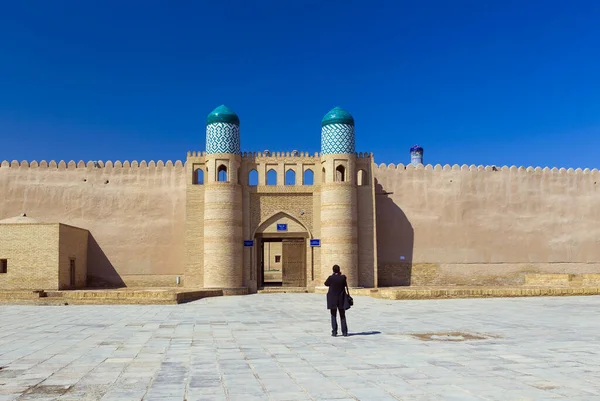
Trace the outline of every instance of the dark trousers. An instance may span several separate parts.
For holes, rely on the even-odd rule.
[[[342,308],[332,308],[331,310],[330,308],[331,318],[332,334],[337,334],[338,329],[337,320],[337,311],[339,310],[341,324],[342,330],[342,334],[347,334],[348,330],[346,321],[345,310]]]

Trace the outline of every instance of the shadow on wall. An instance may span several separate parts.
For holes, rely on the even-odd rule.
[[[378,286],[382,287],[399,286],[407,286],[411,284],[412,265],[414,241],[414,231],[412,226],[405,214],[380,184],[375,180],[376,210],[377,238]]]
[[[87,283],[87,287],[92,288],[121,288],[126,286],[108,258],[99,245],[91,233],[90,232],[88,239],[88,253],[87,258],[88,262]]]

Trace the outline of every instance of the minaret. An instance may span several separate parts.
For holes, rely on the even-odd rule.
[[[243,286],[243,276],[242,272],[243,262],[242,209],[242,190],[238,180],[238,170],[241,164],[240,143],[240,122],[238,116],[226,106],[222,105],[213,110],[207,117],[206,132],[206,174],[204,188],[204,288],[238,288]]]
[[[358,273],[357,234],[356,156],[355,149],[354,120],[351,114],[337,106],[325,115],[321,123],[322,128],[321,137],[321,165],[322,169],[321,198],[321,266],[322,279],[331,274],[332,265],[338,264],[348,279],[348,286],[359,286]]]
[[[416,166],[419,164],[423,164],[423,154],[424,152],[422,147],[418,145],[414,145],[414,146],[410,148],[411,162],[412,166]]]

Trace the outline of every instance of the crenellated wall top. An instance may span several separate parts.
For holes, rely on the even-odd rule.
[[[490,165],[486,166],[480,165],[460,165],[456,164],[452,165],[447,164],[443,165],[437,164],[434,166],[430,164],[425,165],[421,164],[416,165],[408,164],[409,165],[391,163],[387,165],[384,163],[373,166],[379,170],[412,171],[424,170],[427,171],[454,171],[471,172],[475,171],[498,172],[525,173],[568,174],[598,174],[598,168],[591,169],[587,168],[583,169],[579,168],[575,169],[571,168],[543,167],[535,167],[531,166],[527,167],[521,166],[500,166]]]
[[[261,152],[242,152],[241,154],[242,158],[289,158],[321,158],[322,154],[319,152],[309,153],[311,152],[301,152],[297,151],[285,152],[276,152],[265,151]],[[190,158],[205,157],[207,152],[198,151],[189,151],[186,156]],[[369,152],[358,152],[354,155],[359,159],[371,159],[373,156],[373,154]]]
[[[429,164],[425,165],[399,164],[389,163],[391,164],[380,163],[382,164],[374,164],[374,168],[381,170],[412,171],[422,170],[429,171],[472,171],[537,173],[564,174],[598,174],[599,170],[595,168],[591,169],[546,167],[521,166],[471,165],[451,165]],[[0,168],[53,168],[58,169],[131,168],[184,168],[186,163],[180,160],[172,161],[135,161],[85,161],[81,160],[77,162],[72,160],[68,162],[61,160],[57,162],[55,160],[29,161],[5,160],[0,163]],[[286,159],[293,158],[314,160],[322,157],[318,151],[313,154],[306,152],[244,152],[241,157],[249,159],[263,158],[274,159]],[[356,153],[357,159],[372,159],[372,153],[362,153]],[[188,157],[204,157],[206,152],[188,152]]]
[[[85,162],[82,160],[76,162],[72,160],[68,162],[61,160],[57,163],[54,159],[49,162],[45,160],[39,161],[20,161],[14,160],[11,162],[5,160],[0,163],[0,168],[33,168],[64,169],[85,169],[108,168],[118,169],[119,168],[127,169],[144,168],[154,168],[179,169],[185,167],[185,162],[178,160],[174,162],[170,160],[164,162],[163,160],[146,162],[145,160],[140,162],[136,161],[114,161],[91,161]]]

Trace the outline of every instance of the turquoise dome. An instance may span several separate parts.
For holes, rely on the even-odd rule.
[[[221,105],[214,109],[207,117],[207,125],[220,122],[225,123],[229,123],[239,125],[240,123],[239,116],[230,109],[224,105]]]
[[[354,126],[354,119],[350,113],[339,107],[335,107],[326,114],[322,119],[321,126],[324,126],[332,124],[345,124]]]
[[[213,110],[207,117],[206,134],[206,154],[213,154],[224,153],[233,154],[240,154],[240,122],[238,116],[231,110],[225,106],[221,105]]]

